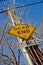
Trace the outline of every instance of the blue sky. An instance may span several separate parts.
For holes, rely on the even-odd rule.
[[[23,13],[22,17],[24,20],[28,18],[28,19],[32,20],[31,21],[33,25],[36,21],[37,22],[41,19],[43,19],[43,3],[39,4],[26,7],[20,9],[16,9],[17,12],[22,10],[23,12],[24,10],[24,15]],[[41,0],[15,0],[15,5],[13,6],[19,6],[25,4],[31,3],[39,1],[43,1]],[[5,7],[3,3],[4,2],[0,2],[0,11],[5,9]],[[1,14],[0,15],[0,21],[1,19],[3,23],[2,16],[3,15],[3,19],[7,18],[6,17],[6,14]],[[5,0],[9,2],[7,2],[9,5],[10,0],[8,1],[9,0]],[[5,15],[5,16],[4,17],[4,15]]]
[[[29,22],[30,21],[31,21],[31,25],[35,26],[37,31],[39,27],[39,22],[42,18],[43,21],[43,3],[41,4],[39,4],[26,7],[18,9],[15,8],[16,12],[19,12],[23,14],[20,15],[19,13],[19,15],[22,19],[23,17],[22,22],[23,22],[27,24],[29,24]],[[15,0],[15,4],[14,7],[19,6],[24,4],[28,4],[29,2],[29,4],[34,2],[43,1],[41,0]],[[0,27],[4,27],[4,25],[6,21],[6,19],[9,17],[5,14],[7,13],[2,13],[4,14],[0,14]],[[0,11],[5,10],[6,7],[5,7],[3,2],[0,0],[1,1],[0,4]],[[11,3],[13,2],[10,3],[10,0],[6,0],[8,4],[13,4]],[[24,59],[22,58],[23,54],[21,57],[22,63],[24,62],[25,63]],[[42,44],[39,46],[43,48],[43,44]],[[29,20],[28,22],[26,22],[27,18]],[[6,49],[8,52],[9,53],[8,49],[6,47]],[[36,22],[36,27],[35,25]],[[25,12],[23,13],[21,12]]]

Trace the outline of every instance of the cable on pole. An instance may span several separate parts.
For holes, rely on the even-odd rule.
[[[20,6],[15,7],[17,8],[20,8],[29,6],[37,4],[43,3],[43,1],[39,2],[37,2],[29,4],[25,4]]]

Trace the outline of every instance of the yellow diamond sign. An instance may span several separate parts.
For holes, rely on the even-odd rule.
[[[12,35],[20,37],[27,40],[31,35],[34,31],[35,29],[35,27],[33,26],[29,26],[25,24],[19,24],[17,25],[10,28],[12,29],[10,29],[6,32]]]

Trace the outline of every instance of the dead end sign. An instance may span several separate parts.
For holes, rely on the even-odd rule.
[[[29,26],[25,24],[19,24],[17,25],[12,27],[6,32],[9,34],[20,37],[27,40],[31,35],[34,31],[35,29],[35,27],[33,26]]]

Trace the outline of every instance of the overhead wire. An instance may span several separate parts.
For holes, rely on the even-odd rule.
[[[37,4],[43,3],[43,1],[39,2],[37,2],[29,4],[25,4],[20,6],[15,7],[17,8],[20,8],[29,6]]]
[[[39,4],[43,3],[43,1],[39,1],[41,2],[30,3],[32,4],[27,4],[19,6],[15,7],[17,8],[20,8],[29,6],[37,4]],[[7,11],[5,10],[3,11],[0,12],[1,13],[3,13]]]

